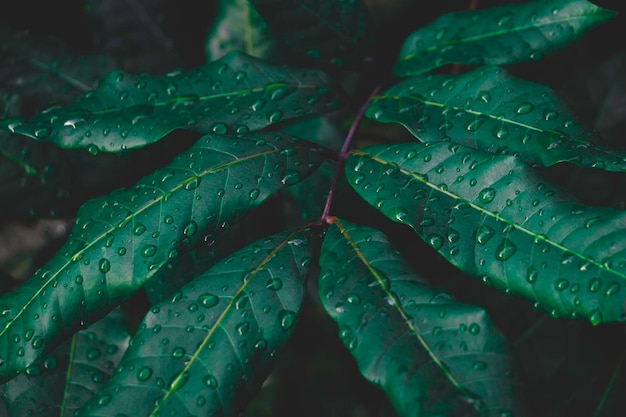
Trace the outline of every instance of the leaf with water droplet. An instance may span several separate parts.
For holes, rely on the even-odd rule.
[[[319,258],[320,268],[319,288],[320,298],[328,314],[337,322],[342,340],[354,357],[363,375],[384,390],[399,416],[413,416],[417,408],[428,415],[436,409],[438,415],[500,415],[501,410],[513,410],[523,416],[522,392],[518,392],[520,382],[516,373],[506,340],[492,324],[486,312],[478,307],[459,303],[450,296],[432,288],[399,255],[380,231],[333,217],[329,230],[325,236]],[[339,309],[335,308],[338,302],[358,295],[359,303],[344,302]],[[473,366],[479,362],[486,366]]]
[[[336,105],[337,99],[328,87],[328,79],[322,72],[313,70],[292,70],[287,67],[277,67],[240,53],[232,51],[220,59],[195,69],[155,75],[147,73],[131,74],[112,72],[99,83],[98,87],[66,106],[60,106],[37,114],[13,129],[17,133],[55,144],[66,149],[96,149],[102,152],[120,152],[142,147],[157,141],[175,129],[186,129],[202,133],[233,133],[244,119],[247,131],[259,130],[275,122],[326,112]],[[261,99],[268,101],[262,116],[250,108]],[[238,111],[225,111],[236,101]],[[136,83],[146,83],[146,88],[136,89]],[[155,98],[145,91],[162,92]],[[265,116],[281,111],[280,118]],[[81,122],[76,124],[76,114],[81,114]],[[277,91],[288,92],[275,97]],[[246,74],[244,81],[238,74]],[[216,132],[215,125],[223,126]],[[45,129],[46,135],[37,134]]]
[[[547,53],[557,50],[576,40],[587,30],[616,16],[616,12],[599,7],[586,0],[555,0],[548,2],[537,0],[518,4],[504,5],[476,10],[443,14],[431,23],[415,31],[405,40],[394,68],[394,73],[399,76],[406,76],[424,73],[448,64],[466,64],[470,65],[489,64],[501,65],[538,59]]]
[[[84,321],[96,319],[135,293],[164,266],[172,262],[171,251],[189,249],[209,233],[221,233],[225,224],[232,223],[285,187],[282,180],[288,176],[293,181],[305,178],[318,167],[325,157],[325,151],[307,142],[279,133],[258,133],[236,138],[218,135],[202,137],[186,151],[178,155],[168,166],[145,177],[136,186],[115,191],[108,196],[87,201],[79,210],[75,226],[67,242],[50,261],[29,280],[12,292],[2,297],[3,305],[19,306],[0,319],[0,340],[10,340],[13,334],[20,334],[31,328],[44,339],[41,349],[22,339],[19,343],[0,343],[0,357],[9,359],[0,369],[0,378],[9,377],[29,366],[46,347],[75,332]],[[215,197],[215,189],[226,188],[232,178],[237,178],[240,184],[255,184],[247,189],[231,190],[221,198]],[[49,326],[50,318],[63,316],[58,325]],[[251,188],[260,190],[253,200],[249,196]],[[256,178],[259,174],[269,173],[260,184]],[[58,297],[56,287],[63,287],[64,297]],[[81,274],[84,281],[79,284],[74,279]],[[191,191],[186,186],[193,182],[196,186]],[[262,138],[264,145],[256,144]],[[33,316],[46,318],[37,320]]]
[[[181,288],[174,301],[166,300],[157,305],[144,318],[121,361],[118,370],[96,397],[81,410],[87,415],[129,413],[131,403],[136,413],[169,414],[183,407],[193,415],[211,414],[232,415],[242,409],[267,376],[273,362],[274,352],[287,342],[294,328],[305,290],[304,283],[309,268],[299,260],[311,255],[311,244],[301,244],[309,239],[309,231],[296,230],[283,232],[252,243],[223,260]],[[278,275],[282,277],[280,286],[267,284]],[[269,315],[263,312],[264,305],[271,305],[275,307]],[[161,390],[154,390],[155,381],[165,381]],[[231,260],[245,258],[246,262],[234,266]],[[188,308],[189,302],[200,303],[200,309]],[[111,399],[103,404],[98,399],[107,394]],[[173,347],[164,348],[164,339]],[[197,321],[198,313],[202,313],[202,321]],[[239,279],[245,270],[246,280]],[[248,299],[244,304],[237,300]],[[204,401],[196,401],[203,396]]]
[[[605,322],[623,321],[626,317],[626,307],[622,299],[625,289],[623,285],[612,285],[626,280],[626,256],[619,242],[626,241],[626,211],[616,209],[584,206],[556,187],[547,187],[532,169],[515,157],[495,155],[458,145],[453,148],[443,141],[430,144],[403,143],[392,145],[379,145],[353,151],[347,161],[345,170],[348,182],[360,196],[390,219],[411,226],[421,238],[430,243],[433,236],[449,236],[454,229],[454,239],[442,239],[435,248],[450,263],[468,274],[482,279],[500,290],[527,298],[556,316],[586,318],[596,324],[598,316]],[[469,187],[457,180],[459,175],[475,180],[474,185]],[[405,157],[409,150],[418,151],[418,156],[409,159]],[[425,153],[433,159],[429,164],[422,163]],[[407,214],[399,218],[395,215],[400,208]],[[393,175],[385,175],[391,166],[396,167]],[[358,177],[366,178],[358,183],[353,180]],[[387,202],[381,206],[376,203],[382,199]],[[364,184],[379,184],[376,188]],[[429,195],[429,199],[415,197]]]
[[[366,114],[370,118],[383,122],[401,123],[421,142],[453,141],[470,147],[495,153],[515,155],[529,163],[550,166],[560,162],[568,162],[585,167],[621,172],[626,172],[626,152],[595,145],[597,138],[573,120],[563,102],[548,87],[516,78],[499,67],[487,66],[459,75],[421,75],[402,81],[372,99]],[[450,113],[454,114],[453,123],[449,123]],[[445,122],[448,129],[442,132],[441,127]],[[487,93],[490,100],[484,100]]]

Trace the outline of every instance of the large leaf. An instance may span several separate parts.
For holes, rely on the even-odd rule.
[[[626,152],[591,145],[592,135],[584,130],[578,123],[573,121],[565,106],[548,87],[515,78],[499,67],[487,66],[458,76],[440,75],[417,76],[396,84],[379,96],[373,98],[367,112],[367,116],[379,121],[400,123],[422,142],[450,141],[490,152],[513,154],[528,162],[548,166],[564,161],[587,167],[601,168],[610,171],[626,171]]]
[[[496,156],[457,145],[439,142],[430,146],[408,143],[386,146],[377,146],[354,151],[347,161],[346,172],[350,183],[362,197],[392,220],[409,225],[427,242],[451,263],[466,273],[478,277],[504,291],[525,297],[557,317],[585,317],[593,324],[626,320],[626,306],[624,302],[626,270],[626,211],[584,206],[542,182],[531,169],[514,157]]]
[[[323,64],[329,64],[339,67],[362,62],[370,35],[371,25],[369,14],[364,2],[359,0],[251,0],[251,2],[263,18],[268,22],[270,33],[286,44],[299,60],[303,59]]]
[[[174,415],[184,411],[186,415],[234,415],[263,383],[278,349],[287,341],[293,329],[304,294],[304,282],[310,261],[310,244],[305,233],[297,231],[283,233],[255,242],[225,259],[181,289],[173,298],[155,306],[145,318],[120,364],[119,371],[79,415],[84,416],[119,415]]]
[[[69,106],[50,108],[39,113],[27,122],[4,121],[9,130],[41,140],[53,142],[64,148],[82,148],[94,153],[99,151],[116,152],[141,147],[154,142],[176,129],[185,129],[198,132],[225,134],[243,134],[286,119],[326,111],[338,104],[331,100],[325,76],[321,72],[274,67],[261,61],[233,51],[221,59],[194,70],[173,72],[160,75],[144,74],[129,74],[118,71],[112,72],[98,85],[98,89],[88,92]]]
[[[67,242],[51,260],[23,285],[0,299],[0,378],[7,378],[24,369],[38,357],[47,346],[74,331],[83,323],[95,320],[138,290],[144,283],[181,250],[201,240],[204,233],[216,233],[279,190],[304,178],[318,166],[325,153],[319,149],[285,135],[266,133],[241,138],[216,135],[203,137],[187,151],[177,156],[171,164],[147,176],[132,188],[118,190],[105,197],[90,200],[80,208],[75,226]],[[40,343],[32,344],[22,336],[31,331]]]
[[[15,378],[3,385],[4,395],[7,402],[10,417],[61,416],[73,416],[75,411],[83,405],[99,391],[113,373],[127,347],[130,336],[127,327],[127,317],[120,309],[116,309],[104,318],[86,329],[79,332],[68,341],[49,354],[46,354]]]
[[[573,42],[587,30],[614,17],[617,13],[596,6],[587,0],[537,0],[519,4],[499,6],[476,11],[450,13],[442,15],[430,24],[417,30],[406,39],[394,68],[394,73],[399,76],[405,76],[424,73],[447,64],[493,64],[498,65],[540,59],[547,53]]]
[[[258,58],[265,59],[271,58],[274,53],[275,42],[268,34],[267,24],[248,0],[218,0],[217,11],[208,35],[206,46],[207,57],[209,61],[218,59],[231,50],[239,51]]]
[[[338,324],[341,338],[356,360],[363,375],[369,380],[383,388],[400,416],[443,415],[447,416],[474,415],[511,415],[520,416],[524,414],[518,395],[512,362],[505,339],[493,325],[483,308],[458,303],[446,294],[430,288],[424,280],[418,277],[378,230],[334,218],[324,240],[321,252],[319,290],[324,307]]]

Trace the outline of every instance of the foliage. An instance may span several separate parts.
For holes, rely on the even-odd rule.
[[[178,38],[162,19],[173,13],[169,2],[135,3],[125,11],[114,1],[85,1],[82,18],[93,41],[73,45],[7,24],[1,30],[0,194],[5,221],[59,217],[73,219],[72,231],[23,283],[3,275],[0,303],[0,416],[254,415],[312,414],[384,416],[618,416],[626,409],[617,391],[624,386],[622,322],[626,320],[626,215],[610,187],[626,173],[626,152],[576,112],[577,90],[559,93],[539,80],[525,79],[522,62],[542,68],[592,28],[616,18],[615,12],[585,0],[530,1],[440,12],[429,23],[396,28],[403,39],[388,34],[389,24],[422,8],[402,2],[368,3],[358,0],[220,0],[212,12],[203,11],[205,48]],[[616,97],[604,92],[611,99],[599,110],[583,107],[593,120],[621,120]],[[595,178],[593,194],[575,186],[575,177]],[[184,58],[206,53],[206,64]],[[328,406],[303,407],[302,400]],[[594,70],[617,77],[619,70]],[[388,21],[373,14],[385,8]]]

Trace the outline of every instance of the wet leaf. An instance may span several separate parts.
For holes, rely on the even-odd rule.
[[[274,193],[305,178],[322,162],[324,151],[285,135],[266,133],[241,138],[218,135],[202,137],[187,151],[179,155],[167,166],[145,177],[133,188],[116,190],[108,196],[90,200],[81,207],[73,230],[68,240],[52,259],[31,278],[15,290],[0,298],[0,355],[4,365],[0,367],[0,378],[6,379],[25,369],[50,345],[75,331],[81,323],[94,321],[133,294],[166,263],[177,256],[179,252],[199,241],[205,234],[227,229],[234,222]],[[29,328],[44,342],[34,347],[22,337]]]
[[[326,77],[320,71],[278,68],[237,52],[232,52],[219,60],[193,70],[173,72],[159,75],[144,74],[130,74],[119,71],[112,72],[99,84],[96,90],[90,91],[69,106],[48,108],[24,123],[13,120],[4,122],[4,128],[42,141],[52,142],[63,148],[81,148],[93,152],[119,152],[144,146],[157,141],[175,129],[184,129],[197,132],[223,134],[244,134],[288,119],[326,111],[337,106],[328,93]]]
[[[304,60],[321,65],[331,65],[339,68],[349,65],[362,63],[371,30],[371,22],[367,8],[362,0],[286,0],[251,0],[251,2],[263,18],[267,21],[271,34],[288,46],[297,59]]]
[[[534,302],[535,307],[544,309],[554,317],[582,317],[594,324],[626,320],[626,313],[623,298],[625,291],[626,266],[625,233],[626,212],[609,208],[583,206],[555,188],[543,183],[535,173],[515,157],[497,156],[458,145],[439,142],[431,145],[405,143],[386,146],[376,146],[354,151],[347,162],[346,171],[350,183],[363,198],[392,220],[408,225],[452,264],[468,274],[477,277],[505,292],[522,296]]]
[[[506,338],[494,327],[483,308],[459,303],[446,294],[431,288],[423,279],[416,275],[389,243],[380,231],[339,219],[334,219],[325,237],[320,256],[319,293],[325,309],[337,323],[341,338],[356,360],[363,375],[372,382],[382,387],[399,416],[441,415],[446,416],[523,415],[519,382],[515,378]]]
[[[490,64],[500,65],[541,59],[545,54],[562,47],[576,40],[587,30],[616,16],[616,12],[601,8],[586,0],[558,0],[550,1],[536,0],[517,4],[505,5],[473,11],[459,12],[443,14],[430,24],[417,30],[405,40],[394,68],[394,73],[399,76],[404,76],[420,74],[448,64],[467,64],[471,65]]]
[[[263,59],[270,59],[274,54],[275,42],[268,34],[267,24],[248,0],[219,0],[217,4],[217,11],[208,35],[206,47],[207,56],[209,61],[219,59],[228,52],[232,50],[243,52],[251,56]]]
[[[486,66],[458,76],[440,75],[417,76],[398,83],[379,96],[373,98],[366,115],[377,121],[401,123],[421,142],[450,141],[494,153],[515,155],[527,162],[547,166],[566,161],[582,166],[621,172],[626,171],[626,153],[592,144],[593,138],[568,112],[566,107],[550,88],[514,77],[499,67]]]
[[[126,327],[127,317],[119,308],[88,328],[79,332],[52,352],[43,356],[15,378],[3,385],[4,395],[6,399],[9,413],[11,417],[60,416],[73,416],[75,411],[83,405],[100,390],[113,373],[127,347],[130,336]],[[32,337],[32,333],[28,333],[31,337],[30,341],[36,344],[38,339]]]
[[[308,270],[311,245],[304,231],[281,233],[255,242],[228,257],[185,286],[170,299],[156,305],[144,319],[121,363],[118,371],[109,381],[106,387],[81,411],[80,416],[132,414],[173,415],[182,411],[194,415],[234,415],[259,388],[267,376],[277,351],[288,339],[293,330],[304,294],[304,280]]]

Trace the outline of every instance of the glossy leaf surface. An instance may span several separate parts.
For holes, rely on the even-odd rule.
[[[362,0],[251,0],[251,2],[270,27],[270,33],[290,47],[296,57],[323,64],[330,64],[338,67],[361,62],[370,32],[370,20],[367,8]]]
[[[537,175],[515,157],[497,156],[456,145],[439,142],[431,145],[405,143],[387,146],[376,146],[354,151],[347,162],[346,171],[350,183],[362,197],[392,220],[409,225],[427,242],[451,263],[466,273],[477,277],[501,290],[527,298],[556,317],[585,317],[593,324],[626,320],[624,301],[626,272],[626,211],[604,208],[586,207],[541,181]]]
[[[265,380],[276,352],[288,339],[294,327],[304,294],[304,281],[310,261],[310,244],[305,232],[282,232],[258,241],[231,255],[181,289],[174,297],[152,308],[132,340],[117,372],[107,385],[79,415],[84,416],[123,415],[234,415]]]
[[[267,59],[271,58],[274,52],[275,42],[268,34],[267,24],[248,0],[219,0],[217,4],[217,11],[208,35],[206,47],[207,57],[209,61],[218,59],[231,50],[239,51],[258,58]]]
[[[266,133],[240,138],[217,135],[203,137],[187,151],[177,156],[171,164],[147,176],[131,189],[120,189],[105,197],[90,200],[80,208],[75,226],[67,242],[48,263],[20,287],[0,298],[0,356],[4,365],[0,367],[0,378],[7,378],[24,369],[36,359],[48,345],[76,330],[81,323],[95,320],[137,291],[142,285],[181,250],[201,240],[204,234],[221,231],[277,191],[304,178],[320,164],[325,154],[319,149],[285,135]],[[22,336],[30,330],[40,342],[33,344]]]
[[[175,129],[185,129],[203,133],[242,134],[288,119],[335,108],[336,102],[331,103],[325,76],[319,71],[278,68],[239,53],[232,52],[219,60],[194,70],[170,72],[162,75],[142,74],[129,74],[118,71],[111,72],[98,86],[96,90],[90,91],[70,105],[44,110],[23,124],[12,121],[4,126],[11,131],[54,143],[63,148],[83,148],[95,154],[99,151],[118,152],[144,146],[158,140]]]
[[[592,135],[584,130],[569,114],[565,106],[548,87],[515,78],[499,67],[486,66],[458,76],[440,75],[417,76],[403,81],[373,99],[367,111],[367,116],[377,121],[401,123],[422,142],[450,141],[494,153],[513,154],[530,163],[548,166],[565,161],[586,167],[591,167],[613,171],[626,171],[626,153],[590,144]]]
[[[599,7],[586,0],[558,0],[550,1],[537,0],[511,5],[504,5],[475,11],[459,12],[443,14],[430,24],[419,29],[409,36],[403,45],[393,72],[399,76],[404,76],[420,74],[448,64],[467,64],[471,65],[490,64],[500,65],[540,59],[547,53],[573,42],[587,30],[614,17],[617,13]]]
[[[73,416],[75,411],[83,405],[101,389],[114,371],[127,347],[130,336],[126,325],[127,316],[117,308],[104,318],[86,329],[79,332],[52,352],[43,356],[18,376],[3,385],[4,395],[7,401],[9,416],[14,417],[33,417],[38,416],[45,417],[53,415],[64,417]]]
[[[362,373],[367,379],[383,388],[400,416],[440,415],[445,416],[524,415],[519,402],[513,368],[506,340],[492,324],[483,308],[459,303],[445,293],[432,289],[420,278],[391,246],[384,235],[377,230],[334,218],[325,237],[320,256],[319,293],[325,308],[338,325],[341,338],[356,360]]]

